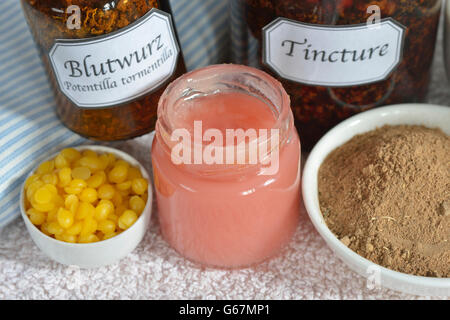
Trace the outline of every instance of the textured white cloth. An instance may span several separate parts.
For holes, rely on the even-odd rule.
[[[349,269],[335,256],[315,230],[306,213],[302,212],[300,225],[291,243],[279,256],[253,268],[229,271],[205,269],[185,260],[172,250],[161,237],[155,213],[147,234],[136,250],[117,264],[93,270],[81,270],[66,267],[50,260],[35,246],[28,234],[22,221],[18,219],[0,231],[0,299],[256,299],[428,299],[432,298],[407,295],[384,289],[367,290],[366,280]],[[442,56],[441,35],[435,61],[433,79],[430,90],[429,103],[450,105],[450,86],[445,77]],[[132,154],[150,169],[150,135],[132,140],[111,145]]]

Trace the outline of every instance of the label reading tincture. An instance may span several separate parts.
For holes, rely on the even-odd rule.
[[[263,62],[283,78],[305,84],[310,85],[337,87],[368,84],[386,79],[398,65],[401,61],[403,48],[405,28],[400,24],[391,18],[385,19],[374,25],[362,24],[358,25],[330,26],[307,24],[283,18],[278,18],[263,29]]]
[[[99,108],[108,107],[128,102],[151,92],[163,85],[172,75],[175,71],[180,50],[174,32],[170,15],[157,9],[152,10],[130,26],[104,36],[80,40],[57,40],[49,54],[50,60],[57,80],[61,90],[75,105],[85,108]]]

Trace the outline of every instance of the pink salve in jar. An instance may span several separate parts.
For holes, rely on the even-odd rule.
[[[159,103],[155,138],[152,149],[152,159],[160,224],[163,236],[173,248],[186,258],[208,266],[231,268],[247,266],[260,262],[276,254],[290,239],[298,226],[300,199],[300,142],[294,126],[289,97],[279,82],[267,74],[254,68],[237,65],[214,65],[185,74],[168,86]]]

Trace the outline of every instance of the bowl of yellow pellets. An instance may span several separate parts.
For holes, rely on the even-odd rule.
[[[73,265],[85,268],[93,268],[111,264],[116,262],[135,249],[144,236],[150,221],[152,209],[152,191],[148,172],[137,160],[124,152],[113,148],[102,146],[82,146],[73,148],[66,148],[48,157],[34,168],[25,180],[21,193],[21,215],[34,243],[53,260],[66,265]]]

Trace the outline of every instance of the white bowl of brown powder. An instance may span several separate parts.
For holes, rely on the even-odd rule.
[[[310,154],[305,166],[303,176],[303,196],[306,209],[315,227],[333,251],[352,269],[368,279],[368,288],[380,286],[411,294],[441,296],[450,296],[450,107],[421,104],[403,104],[374,109],[354,116],[336,126],[319,141]]]

